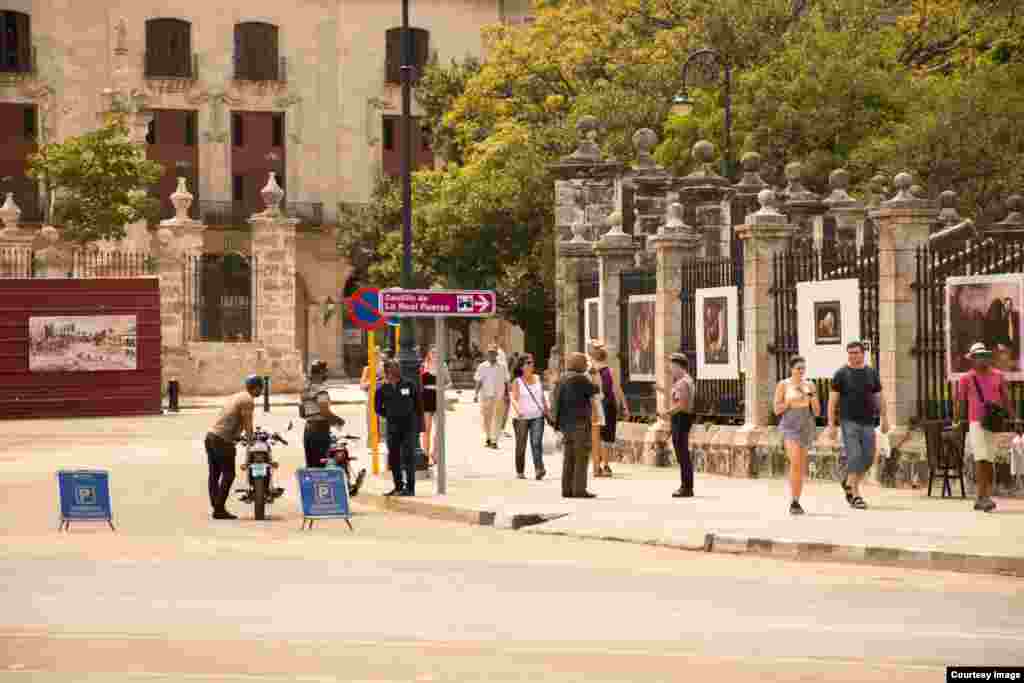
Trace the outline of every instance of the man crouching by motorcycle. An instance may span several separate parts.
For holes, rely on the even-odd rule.
[[[324,361],[317,361],[310,365],[308,377],[302,396],[300,406],[300,417],[306,420],[304,439],[306,468],[321,468],[328,456],[331,443],[330,430],[331,425],[342,427],[346,422],[331,410],[329,394],[325,383],[328,368]]]
[[[245,382],[245,390],[232,395],[228,398],[211,430],[206,434],[205,443],[209,468],[208,489],[214,519],[237,519],[237,517],[226,510],[225,505],[235,478],[235,444],[244,431],[247,438],[253,434],[253,415],[255,408],[255,398],[262,394],[264,385],[261,377],[253,375],[248,377]]]

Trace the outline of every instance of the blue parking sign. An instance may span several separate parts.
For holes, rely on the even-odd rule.
[[[303,468],[296,471],[304,521],[303,528],[308,524],[312,529],[314,519],[343,518],[351,528],[351,517],[348,482],[343,469],[337,468]]]
[[[109,483],[109,472],[100,470],[59,470],[57,474],[60,504],[60,529],[69,529],[71,521],[106,521],[114,530]]]

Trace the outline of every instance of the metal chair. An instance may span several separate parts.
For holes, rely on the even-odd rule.
[[[965,435],[962,431],[956,430],[945,432],[943,420],[923,422],[922,426],[925,436],[929,470],[928,497],[932,495],[933,482],[937,477],[942,476],[942,490],[941,497],[952,497],[951,481],[959,479],[961,487],[961,497],[966,499],[966,493],[964,477]]]

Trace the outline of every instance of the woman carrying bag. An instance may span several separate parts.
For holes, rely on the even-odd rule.
[[[516,369],[510,392],[515,438],[515,465],[518,478],[525,479],[525,452],[528,441],[531,448],[536,477],[537,481],[543,479],[546,473],[543,461],[543,436],[546,419],[550,419],[550,412],[542,381],[535,371],[535,363],[532,355],[526,355],[520,361],[519,365]]]

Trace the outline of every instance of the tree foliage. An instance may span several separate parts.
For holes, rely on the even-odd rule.
[[[147,188],[162,177],[164,169],[161,164],[146,159],[144,150],[129,140],[127,127],[116,117],[97,130],[57,143],[46,144],[29,159],[29,175],[43,182],[52,201],[52,214],[49,219],[63,224],[63,236],[66,240],[83,244],[101,240],[118,240],[126,237],[125,225],[141,220],[154,220],[158,214],[159,202],[147,195]]]

